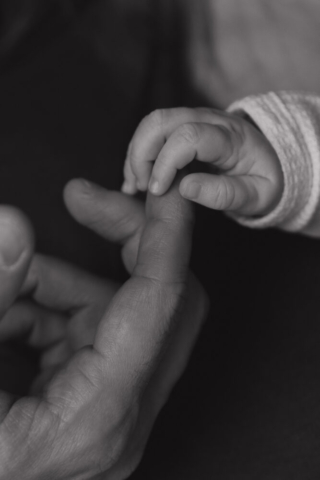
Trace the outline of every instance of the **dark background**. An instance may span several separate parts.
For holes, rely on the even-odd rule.
[[[133,480],[247,480],[318,479],[320,475],[320,327],[319,323],[320,241],[274,231],[252,231],[240,227],[222,215],[204,208],[197,208],[197,220],[194,241],[192,267],[205,286],[211,301],[210,313],[187,370],[157,421],[141,465],[133,476]],[[108,188],[119,188],[122,181],[122,166],[129,139],[142,116],[155,108],[182,105],[202,105],[200,95],[190,87],[184,63],[184,20],[172,2],[162,9],[160,2],[137,1],[125,8],[126,2],[101,0],[89,2],[48,2],[45,9],[38,2],[1,2],[0,123],[0,202],[18,206],[29,216],[37,233],[37,250],[67,259],[94,272],[120,280],[124,275],[118,250],[76,224],[67,213],[62,200],[62,188],[73,177],[85,177]],[[2,352],[1,371],[6,388],[10,388],[9,364],[20,367],[22,392],[36,367],[31,354],[19,349],[12,352],[6,344]],[[34,11],[22,23],[18,21],[24,8],[33,4]]]

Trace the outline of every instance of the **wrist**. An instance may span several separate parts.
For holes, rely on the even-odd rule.
[[[276,152],[281,165],[284,181],[283,193],[279,202],[269,214],[259,218],[236,217],[240,224],[255,228],[261,228],[277,226],[288,231],[298,231],[304,229],[312,217],[316,208],[320,192],[320,166],[318,148],[319,139],[317,134],[318,130],[317,124],[310,113],[313,105],[313,98],[300,95],[296,93],[284,92],[276,93],[272,92],[263,95],[251,96],[236,102],[229,107],[228,111],[232,113],[242,111],[252,118]],[[314,144],[315,148],[310,149],[310,145]]]

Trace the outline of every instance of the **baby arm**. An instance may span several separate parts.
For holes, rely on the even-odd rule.
[[[184,197],[213,209],[225,210],[246,216],[258,216],[267,214],[279,203],[283,190],[283,174],[277,154],[265,136],[254,125],[238,114],[203,108],[191,109],[187,107],[156,111],[144,118],[136,131],[130,143],[124,169],[125,180],[122,189],[123,193],[134,194],[138,190],[149,190],[155,195],[161,195],[168,190],[178,170],[183,168],[194,160],[207,163],[212,169],[212,173],[195,173],[187,175],[180,183],[180,193]]]

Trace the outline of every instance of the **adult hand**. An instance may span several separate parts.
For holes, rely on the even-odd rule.
[[[155,418],[184,369],[205,315],[207,304],[205,295],[199,283],[188,271],[193,219],[188,202],[182,199],[174,187],[162,198],[148,197],[146,211],[141,204],[118,192],[108,192],[96,186],[80,181],[73,181],[67,186],[65,197],[68,208],[75,218],[108,239],[122,243],[125,264],[133,276],[113,295],[117,287],[62,263],[42,256],[35,257],[23,293],[31,292],[38,306],[23,299],[9,311],[0,324],[0,338],[9,338],[28,329],[30,344],[43,348],[42,373],[35,387],[41,394],[20,399],[11,406],[5,405],[0,430],[0,479],[102,479],[126,479],[138,464]]]

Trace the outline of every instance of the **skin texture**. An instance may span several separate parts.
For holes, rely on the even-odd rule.
[[[132,194],[139,190],[149,189],[154,195],[162,195],[168,190],[178,171],[195,160],[206,163],[209,167],[209,173],[193,173],[183,178],[179,188],[182,196],[212,209],[230,211],[243,215],[263,215],[270,212],[279,202],[283,189],[283,176],[278,156],[267,139],[257,128],[240,116],[208,108],[174,108],[163,110],[156,110],[142,120],[135,133],[129,146],[124,168],[125,181],[122,187],[123,192]]]
[[[81,180],[74,180],[65,189],[65,201],[70,212],[79,222],[91,228],[105,238],[121,243],[124,262],[132,277],[122,286],[94,277],[60,261],[39,255],[35,256],[21,292],[21,298],[4,316],[0,324],[0,337],[7,340],[23,333],[29,344],[41,349],[41,371],[33,387],[33,395],[16,400],[4,392],[1,393],[0,458],[0,479],[18,479],[126,479],[138,464],[154,421],[174,385],[184,370],[207,309],[207,299],[201,286],[188,270],[193,218],[189,203],[180,196],[176,186],[159,199],[149,194],[145,210],[142,204],[119,192],[110,192]],[[20,274],[20,284],[26,270]]]

